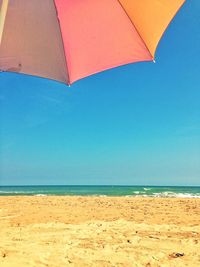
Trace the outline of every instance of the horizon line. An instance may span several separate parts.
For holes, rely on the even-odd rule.
[[[0,187],[18,187],[22,186],[26,187],[37,186],[92,186],[97,186],[101,187],[106,186],[116,186],[114,187],[120,186],[129,187],[133,186],[138,187],[136,186],[145,187],[200,187],[200,185],[153,185],[135,184],[130,185],[122,184],[96,184],[98,185],[92,184],[29,184],[31,185],[26,184],[22,185],[23,184],[19,185],[0,185]]]

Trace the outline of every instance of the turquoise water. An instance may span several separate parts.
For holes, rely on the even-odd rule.
[[[94,195],[99,196],[130,196],[137,197],[135,196],[167,197],[193,197],[200,198],[200,187],[192,187],[156,186],[65,186],[60,186],[0,186],[0,196],[23,195],[71,195],[90,196]]]

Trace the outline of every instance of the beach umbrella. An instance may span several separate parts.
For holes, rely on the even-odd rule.
[[[0,70],[28,74],[48,78],[70,84],[82,78],[107,69],[126,64],[142,61],[154,61],[156,48],[160,39],[168,25],[184,2],[184,0],[0,0]]]

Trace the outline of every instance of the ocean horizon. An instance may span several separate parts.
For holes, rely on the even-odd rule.
[[[139,197],[178,197],[182,198],[186,197],[191,198],[200,198],[200,186],[151,186],[143,185],[145,186],[137,185],[132,186],[128,185],[25,185],[23,186],[19,185],[16,186],[0,186],[0,196],[34,196],[32,195],[41,196],[95,196],[116,196]]]

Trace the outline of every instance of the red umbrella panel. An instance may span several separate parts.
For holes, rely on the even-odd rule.
[[[48,78],[70,84],[84,77],[121,65],[142,61],[150,61],[154,60],[156,48],[161,37],[170,22],[185,0],[76,0],[34,0],[30,1],[24,0],[0,0],[0,70],[28,74]]]

